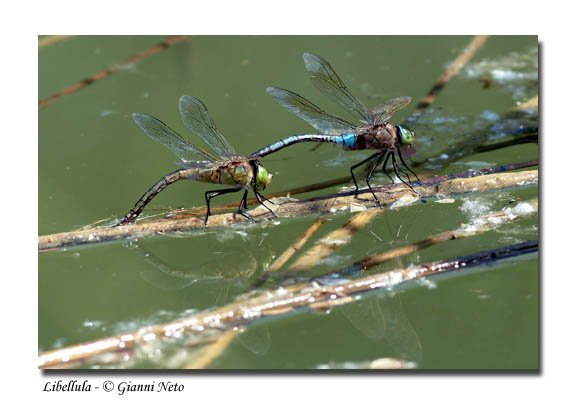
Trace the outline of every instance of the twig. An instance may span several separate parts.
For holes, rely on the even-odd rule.
[[[188,36],[171,36],[158,44],[144,51],[121,62],[89,77],[38,102],[39,109],[63,96],[74,92],[110,75],[125,66],[136,62],[145,57],[153,54],[170,47],[177,43],[184,41]]]
[[[187,369],[205,369],[212,361],[223,353],[230,344],[238,335],[240,331],[234,330],[230,330],[225,332],[215,341],[203,348],[203,351],[201,352],[199,357],[188,363],[185,367]]]
[[[267,268],[267,272],[273,272],[277,271],[282,268],[287,261],[296,253],[325,222],[328,219],[325,217],[320,217],[315,220],[313,224],[307,228],[305,232],[292,244]]]
[[[291,196],[329,188],[336,185],[340,185],[349,182],[351,177],[347,176],[312,184],[293,188],[287,190],[273,193],[265,195],[269,199],[279,197]],[[197,207],[199,208],[184,209],[179,209],[175,215],[174,211],[169,212],[174,219],[189,218],[192,216],[204,216],[206,213],[206,207]],[[215,207],[211,207],[211,212],[220,212],[229,210],[238,207],[238,202],[233,202],[227,204],[219,205]],[[258,203],[257,198],[247,199],[247,206],[253,205]]]
[[[383,205],[405,198],[431,197],[439,194],[444,195],[459,194],[469,192],[483,192],[489,190],[537,183],[537,170],[512,173],[502,172],[538,164],[535,162],[531,162],[474,171],[466,171],[458,174],[427,178],[414,187],[420,195],[415,194],[403,184],[373,187],[374,191]],[[203,219],[198,218],[168,220],[140,223],[116,227],[108,227],[39,236],[38,249],[43,250],[125,239],[132,237],[142,237],[178,231],[201,230],[205,228]],[[283,202],[272,207],[278,217],[293,217],[314,214],[322,214],[348,211],[374,207],[376,202],[370,197],[362,198],[363,194],[371,194],[367,189],[357,195],[353,192],[349,192],[301,201]],[[208,227],[217,227],[228,226],[233,223],[244,223],[248,220],[237,214],[222,214],[209,217]],[[270,215],[266,209],[260,206],[250,212],[251,216],[258,218],[266,218]],[[482,175],[496,171],[501,174]]]
[[[420,241],[379,254],[370,255],[362,259],[343,269],[316,276],[313,280],[320,281],[324,279],[337,278],[357,274],[372,267],[379,265],[434,245],[448,241],[465,238],[481,234],[494,229],[506,223],[536,215],[538,212],[538,200],[534,200],[527,202],[521,202],[513,208],[509,207],[505,208],[500,211],[473,218],[468,224],[461,225],[461,228],[442,232],[429,237]],[[303,282],[284,287],[288,290],[297,290],[302,287]],[[287,278],[276,279],[281,282]]]
[[[512,108],[509,113],[517,112],[521,111],[534,110],[532,111],[538,110],[539,106],[539,101],[538,94],[527,101]]]
[[[477,154],[482,153],[493,151],[517,145],[529,143],[538,143],[538,133],[533,133],[520,136],[515,136],[513,139],[493,144],[475,146],[473,154]]]
[[[479,35],[474,37],[465,50],[461,54],[439,78],[435,83],[427,95],[423,97],[413,112],[412,115],[421,113],[432,104],[440,92],[452,77],[462,69],[465,64],[469,61],[489,37],[486,35]]]
[[[485,215],[474,218],[469,224],[463,226],[459,229],[439,233],[418,242],[384,253],[369,256],[353,265],[363,270],[379,265],[394,259],[442,242],[470,237],[476,235],[495,229],[505,223],[524,218],[536,215],[538,212],[538,200],[534,200],[527,202],[521,202],[517,206],[512,208],[508,207],[498,212]]]
[[[53,36],[48,36],[38,40],[38,48],[40,49],[54,44],[70,37],[70,35],[51,35]]]
[[[349,242],[353,234],[366,225],[375,217],[384,211],[381,209],[376,208],[363,212],[359,213],[346,222],[343,226],[324,237],[305,253],[286,270],[291,271],[304,271],[316,265],[325,257],[339,247]]]
[[[478,265],[489,263],[496,260],[536,251],[538,247],[537,240],[490,251],[486,251],[450,260],[439,261],[408,268],[398,269],[345,282],[329,285],[321,285],[317,282],[309,282],[299,289],[289,293],[285,288],[283,293],[266,291],[257,296],[245,301],[238,301],[215,310],[199,313],[187,318],[164,324],[146,327],[133,332],[101,339],[82,344],[46,352],[39,355],[39,368],[62,367],[99,360],[104,362],[117,356],[99,356],[103,354],[114,354],[120,352],[133,352],[139,348],[143,348],[151,342],[178,340],[186,338],[189,345],[194,344],[196,339],[215,339],[215,335],[242,325],[253,323],[258,319],[293,312],[299,308],[320,309],[354,302],[352,295],[382,289],[390,289],[412,280],[453,271],[464,272]],[[376,265],[375,260],[366,265]]]

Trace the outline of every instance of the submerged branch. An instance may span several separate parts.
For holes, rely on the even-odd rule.
[[[289,259],[298,251],[299,251],[310,238],[326,221],[326,217],[320,217],[315,220],[313,224],[307,228],[305,232],[278,257],[267,269],[268,272],[274,272],[280,270]]]
[[[354,302],[356,295],[377,290],[387,290],[417,279],[454,271],[465,272],[479,265],[491,263],[497,260],[537,251],[539,246],[536,240],[489,251],[484,251],[463,257],[423,264],[409,268],[403,268],[348,281],[324,284],[314,281],[302,285],[297,289],[289,290],[282,288],[275,290],[267,290],[255,297],[238,301],[217,309],[203,312],[169,323],[145,327],[135,331],[43,353],[39,355],[39,368],[56,368],[109,362],[117,359],[119,353],[134,358],[146,357],[147,347],[160,342],[172,343],[181,342],[185,339],[188,347],[204,342],[218,340],[223,333],[238,327],[250,324],[264,317],[272,317],[296,312],[297,309],[324,310],[336,306]],[[202,363],[203,365],[229,343],[227,337],[223,344],[207,354]],[[371,261],[367,265],[376,265],[376,261]]]
[[[406,203],[425,197],[455,195],[470,192],[484,192],[490,190],[538,183],[538,170],[518,172],[504,172],[537,165],[536,161],[511,165],[428,178],[414,184],[417,195],[403,184],[397,184],[385,186],[374,186],[373,190],[383,206],[399,201]],[[203,218],[193,218],[160,220],[115,227],[106,227],[40,236],[38,242],[38,250],[44,250],[126,239],[134,236],[138,238],[171,232],[197,230],[205,229]],[[358,193],[348,192],[301,201],[292,199],[282,201],[277,199],[276,205],[269,205],[274,211],[276,216],[281,218],[298,217],[313,214],[324,214],[340,212],[360,211],[377,206],[369,190],[363,190]],[[247,219],[239,215],[230,213],[211,216],[208,222],[209,228],[227,226],[235,223],[246,223]],[[273,219],[264,207],[260,206],[248,212],[256,219]]]
[[[294,263],[287,268],[287,271],[304,271],[318,264],[324,258],[328,256],[339,247],[349,242],[354,234],[369,223],[378,215],[382,213],[382,209],[375,208],[364,212],[359,213],[351,218],[342,226],[316,242],[315,245],[298,258]]]
[[[138,62],[140,59],[168,48],[176,44],[185,40],[188,36],[171,36],[154,46],[138,54],[128,58],[115,65],[110,67],[105,70],[95,74],[73,85],[47,97],[38,102],[38,108],[41,108],[65,95],[72,93],[108,76],[113,73],[120,70],[130,64]]]
[[[464,66],[475,54],[488,38],[488,35],[477,35],[473,39],[461,54],[439,78],[433,85],[433,86],[427,95],[423,97],[412,114],[412,115],[421,113],[433,103],[437,96],[453,76],[461,70]]]
[[[38,47],[39,49],[52,45],[70,37],[72,36],[70,35],[52,35],[44,37],[38,40]]]
[[[491,213],[473,218],[468,224],[463,224],[460,228],[439,233],[417,242],[388,251],[384,253],[370,255],[344,269],[339,270],[316,276],[313,280],[318,280],[334,278],[338,278],[342,276],[349,276],[369,269],[375,266],[380,265],[434,245],[449,241],[471,237],[493,230],[505,224],[521,219],[527,218],[538,214],[538,200],[532,200],[528,202],[520,202],[514,207],[509,207],[505,208],[500,211]],[[309,269],[319,263],[321,257],[317,260],[315,256],[311,256],[307,263],[307,267],[302,267],[303,270]],[[298,289],[303,286],[301,282],[297,284],[285,287],[288,290]],[[257,285],[262,285],[268,279],[268,274],[264,273]],[[287,274],[285,276],[275,281],[277,282],[285,280],[291,276]]]

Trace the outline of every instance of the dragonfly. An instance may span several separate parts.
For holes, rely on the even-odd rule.
[[[358,193],[359,187],[354,172],[356,168],[372,160],[370,171],[365,180],[369,189],[379,206],[381,204],[370,185],[370,181],[378,165],[384,161],[382,169],[389,178],[394,181],[386,171],[387,162],[391,159],[393,169],[397,178],[413,190],[409,175],[398,163],[396,158],[419,180],[417,176],[405,162],[402,154],[412,149],[415,135],[413,131],[400,125],[392,125],[389,121],[393,114],[410,103],[413,99],[407,96],[391,99],[381,105],[369,110],[353,95],[327,61],[316,55],[305,53],[303,59],[309,77],[317,89],[326,96],[336,102],[360,121],[361,125],[355,125],[339,117],[326,112],[296,93],[284,89],[273,87],[267,88],[267,93],[289,112],[306,121],[320,133],[294,135],[277,141],[254,152],[251,156],[262,157],[294,144],[304,142],[322,142],[338,144],[346,150],[377,150],[377,152],[351,167],[350,171],[355,187],[355,192]],[[408,182],[401,177],[399,170],[407,176]]]
[[[273,211],[264,204],[264,200],[273,203],[260,194],[272,180],[272,174],[259,164],[258,158],[241,156],[236,154],[234,149],[228,141],[219,131],[214,124],[205,105],[198,99],[191,96],[185,95],[180,98],[179,105],[182,121],[186,127],[201,138],[212,150],[216,156],[192,144],[157,118],[147,114],[139,113],[132,114],[134,121],[150,138],[161,143],[182,160],[177,163],[181,168],[164,176],[147,190],[117,225],[124,225],[134,222],[151,200],[169,185],[180,180],[189,179],[201,182],[228,185],[229,188],[204,192],[207,209],[204,225],[207,226],[208,218],[211,214],[210,207],[211,199],[217,196],[234,192],[245,191],[239,205],[238,213],[250,220],[253,218],[246,213],[248,191],[252,189],[260,204],[274,215]]]

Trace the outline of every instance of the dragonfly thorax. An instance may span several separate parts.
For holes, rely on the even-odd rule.
[[[388,123],[381,124],[365,127],[358,136],[355,149],[360,150],[366,149],[383,150],[390,150],[394,148],[396,143],[397,133],[394,126]]]

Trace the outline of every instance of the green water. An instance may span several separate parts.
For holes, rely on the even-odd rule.
[[[294,90],[330,112],[352,119],[316,90],[306,76],[301,57],[304,52],[316,53],[328,60],[354,94],[370,107],[390,98],[407,95],[419,100],[472,37],[191,37],[39,109],[39,235],[71,231],[102,219],[120,219],[153,182],[175,169],[176,156],[144,135],[129,116],[134,112],[151,113],[199,145],[197,138],[183,127],[178,110],[178,98],[186,93],[203,100],[217,126],[241,154],[248,154],[273,141],[292,134],[313,132],[305,122],[288,114],[265,93],[268,85]],[[369,361],[386,356],[414,361],[420,369],[536,369],[539,365],[539,314],[538,255],[533,253],[459,276],[438,278],[397,292],[394,296],[381,292],[323,314],[304,311],[253,326],[209,366],[216,368],[313,368],[326,364]],[[179,318],[185,311],[215,308],[231,301],[248,286],[273,257],[280,255],[316,218],[280,219],[276,225],[253,225],[198,232],[187,236],[149,238],[134,243],[120,242],[39,254],[39,352]],[[537,37],[491,37],[471,61],[469,66],[453,79],[436,100],[430,113],[410,123],[417,133],[415,161],[426,161],[418,170],[440,174],[538,159],[538,146],[532,143],[446,161],[434,158],[478,129],[490,127],[502,112],[538,94],[532,63],[536,59]],[[453,204],[422,203],[384,212],[314,270],[336,270],[373,253],[379,253],[460,226],[480,211],[501,210],[515,196],[523,201],[538,197],[537,186],[457,197]],[[39,50],[39,100],[161,42],[162,37],[74,37]],[[370,152],[345,152],[327,145],[312,153],[310,144],[297,145],[265,158],[262,163],[275,175],[267,193],[348,175],[348,167],[368,156]],[[534,217],[483,235],[433,246],[378,268],[384,270],[458,256],[538,238],[538,219]],[[159,213],[154,208],[203,206],[205,192],[215,186],[185,181],[170,186],[151,203],[145,214]],[[331,215],[328,221],[307,246],[350,219],[351,213]],[[486,89],[478,79],[484,74],[482,61],[496,63],[493,85]],[[240,200],[238,193],[217,198],[215,204]],[[186,275],[180,278],[162,273],[161,264]],[[343,188],[336,187],[298,197],[331,194]],[[411,114],[411,105],[393,118],[397,123]],[[373,183],[387,183],[386,177],[379,173]],[[511,78],[509,72],[522,74]]]

